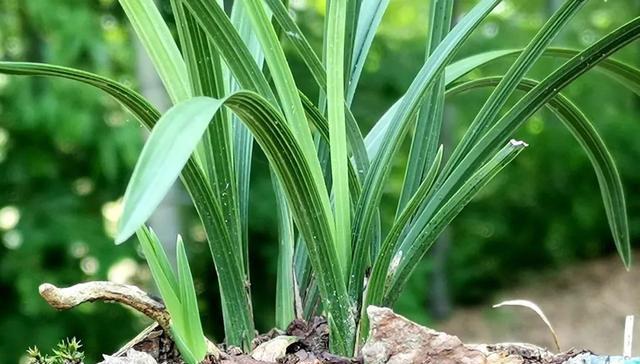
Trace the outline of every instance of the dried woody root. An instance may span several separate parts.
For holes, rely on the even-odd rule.
[[[329,330],[325,318],[317,317],[308,322],[296,320],[283,332],[273,331],[254,340],[255,349],[249,354],[244,354],[232,348],[221,352],[213,343],[209,342],[209,354],[204,363],[217,364],[267,364],[271,363],[294,364],[458,364],[566,364],[582,362],[579,358],[589,354],[576,351],[554,354],[542,348],[527,344],[465,345],[456,337],[418,325],[388,309],[371,306],[367,311],[370,320],[371,332],[358,358],[344,358],[330,354],[328,346]],[[70,309],[82,303],[96,301],[117,302],[135,309],[157,322],[145,330],[112,356],[105,356],[104,364],[155,364],[159,363],[182,364],[178,352],[170,337],[170,316],[163,305],[135,286],[125,285],[108,282],[86,282],[62,289],[49,284],[40,285],[40,294],[53,307],[60,310]]]

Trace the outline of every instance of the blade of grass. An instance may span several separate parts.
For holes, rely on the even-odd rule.
[[[344,43],[344,71],[343,71],[345,82],[344,88],[348,87],[348,82],[352,67],[354,46],[355,46],[355,39],[359,17],[361,6],[363,0],[347,0],[346,8],[344,34],[345,32]]]
[[[247,54],[250,54],[239,40],[240,38],[223,12],[216,6],[207,7],[203,0],[185,0],[187,5],[202,26],[217,46],[241,86],[250,89],[255,89],[262,94],[269,94],[268,98],[273,101],[273,96],[266,92],[263,86],[268,87],[262,75],[257,76],[255,63],[246,62]],[[261,5],[256,3],[251,4],[243,3],[252,20],[252,24],[259,23],[257,28],[262,29],[261,33],[253,29],[261,42],[271,42],[276,45],[270,50],[270,54],[265,54],[268,62],[284,64],[284,58],[273,29]],[[281,92],[287,92],[286,96],[291,98],[291,90],[282,90],[282,84],[290,84],[287,79],[292,80],[287,67],[278,74],[273,74],[274,78],[279,80]],[[315,156],[310,155],[307,151],[306,155],[311,164],[315,177],[313,182],[321,186],[323,184],[319,164],[314,160]],[[325,210],[325,213],[317,216],[331,216],[328,197],[322,199]],[[306,129],[310,139],[310,132],[304,118],[295,121],[302,131]],[[333,248],[333,232],[331,237],[322,240]],[[313,150],[313,145],[307,144],[308,150]],[[260,78],[256,82],[253,77]],[[286,109],[290,114],[293,110]],[[333,229],[333,224],[329,227]]]
[[[198,364],[201,360],[197,359],[196,357],[190,349],[189,345],[185,339],[181,335],[176,334],[175,330],[172,330],[174,340],[182,358],[187,364]]]
[[[412,139],[410,151],[405,172],[404,180],[396,213],[397,219],[406,205],[419,187],[426,172],[433,162],[436,155],[442,127],[444,106],[444,92],[445,88],[444,77],[440,74],[435,82],[433,87],[426,96],[418,113],[414,135]],[[453,10],[453,0],[433,0],[430,5],[430,32],[427,44],[426,58],[427,59],[449,32]]]
[[[448,85],[458,80],[471,71],[495,61],[508,57],[520,54],[524,50],[520,49],[503,50],[487,52],[475,55],[455,62],[446,68],[446,84]],[[597,69],[621,84],[636,94],[640,95],[640,73],[637,68],[620,61],[608,58],[597,65]],[[548,48],[544,51],[543,56],[551,58],[559,58],[570,59],[580,53],[580,50],[561,48]]]
[[[178,282],[172,269],[169,261],[164,250],[155,233],[150,229],[143,225],[137,232],[137,237],[152,274],[154,281],[158,288],[167,308],[174,309],[180,307],[179,288]],[[182,314],[180,310],[179,312],[170,312],[174,321],[182,323]]]
[[[145,49],[149,55],[173,103],[183,101],[191,97],[187,68],[166,24],[162,18],[153,0],[119,0],[120,3]]]
[[[329,6],[329,12],[327,16],[328,26],[327,36],[331,40],[327,47],[327,95],[328,117],[330,139],[331,173],[333,182],[334,204],[335,243],[338,254],[340,265],[344,275],[346,276],[351,253],[351,209],[349,196],[347,143],[345,122],[344,97],[345,29],[347,10],[347,1],[330,1]]]
[[[549,108],[570,131],[587,154],[592,164],[599,182],[608,219],[613,233],[616,220],[625,221],[622,225],[626,225],[626,206],[620,177],[614,162],[605,144],[590,122],[584,115],[572,102],[559,93],[545,105]],[[466,82],[451,89],[448,94],[453,95],[481,87],[496,86],[500,81],[500,77],[490,77]],[[393,303],[404,285],[396,281],[395,286],[389,292],[385,302],[389,304]],[[540,83],[536,81],[526,79],[519,82],[518,89],[526,92],[532,90]],[[403,251],[411,248],[412,243],[407,243],[397,251]],[[435,240],[437,236],[434,236],[430,239]]]
[[[215,44],[226,61],[231,71],[229,75],[230,79],[231,91],[243,87],[260,93],[277,105],[265,77],[260,70],[264,56],[257,38],[252,31],[244,3],[236,2],[233,7],[230,21],[218,4],[208,5],[203,1],[184,1],[204,31]],[[248,219],[249,178],[253,139],[244,125],[234,116],[235,127],[236,157],[238,172],[238,189],[240,196],[240,214],[244,217],[242,229],[246,249],[248,240],[246,220]],[[282,198],[278,197],[277,201],[279,210],[285,210],[289,207],[285,204],[281,204]],[[289,225],[291,221],[281,221],[280,225]],[[282,214],[279,218],[285,218],[290,214]],[[276,195],[280,193],[280,188],[275,188]],[[280,238],[287,240],[286,235]]]
[[[265,0],[265,2],[273,13],[274,18],[283,30],[283,34],[295,49],[301,59],[305,64],[318,85],[321,87],[326,87],[326,73],[322,63],[306,38],[295,22],[291,17],[288,10],[280,0]]]
[[[236,116],[232,114],[234,159],[238,197],[239,213],[240,217],[242,237],[245,247],[246,252],[248,249],[249,194],[251,169],[251,161],[253,149],[253,138],[250,132]],[[264,56],[261,47],[253,32],[249,21],[241,1],[234,1],[231,13],[231,22],[240,37],[250,53],[259,69],[263,68]],[[228,88],[225,93],[226,94],[239,90],[241,87],[226,67],[226,72],[228,80],[226,84]]]
[[[266,0],[266,2],[274,13],[274,18],[283,29],[287,38],[292,44],[299,57],[304,61],[321,91],[326,92],[327,85],[325,68],[315,53],[304,35],[297,26],[285,8],[279,0]],[[353,158],[357,168],[358,174],[363,181],[369,165],[363,139],[358,125],[353,115],[347,106],[345,106],[345,113],[347,129],[347,134],[348,146],[353,154]],[[312,104],[301,92],[300,96],[305,107],[307,103]]]
[[[360,301],[367,259],[369,255],[369,235],[375,211],[380,201],[385,181],[390,172],[392,157],[399,148],[403,137],[406,133],[410,122],[415,115],[425,94],[433,85],[437,76],[451,59],[464,41],[478,25],[501,0],[483,0],[476,5],[456,26],[436,49],[415,78],[393,116],[389,136],[383,140],[380,150],[375,156],[363,185],[363,190],[357,205],[354,217],[354,250],[349,283],[349,293],[354,301]]]
[[[241,88],[257,92],[271,102],[273,106],[277,108],[277,102],[266,79],[252,54],[222,8],[216,3],[209,0],[180,0],[187,7],[202,29],[213,43],[216,49],[224,59],[231,73]]]
[[[138,238],[155,282],[163,299],[166,308],[171,316],[171,327],[172,337],[176,342],[182,357],[188,364],[196,364],[202,360],[206,354],[206,346],[203,354],[199,357],[193,353],[192,339],[197,332],[190,330],[190,325],[200,325],[200,319],[196,312],[195,318],[187,317],[181,291],[182,288],[178,282],[160,242],[154,232],[144,226],[137,231]],[[200,338],[204,342],[204,334],[200,331]],[[195,320],[193,323],[189,320]]]
[[[293,76],[287,62],[283,51],[270,20],[261,1],[257,0],[242,0],[250,19],[257,38],[262,46],[265,56],[265,60],[269,68],[281,104],[288,106],[283,108],[283,112],[306,156],[309,161],[316,159],[311,132],[307,123],[302,105]],[[316,183],[324,184],[318,163],[311,163],[312,169]]]
[[[103,77],[87,72],[58,66],[43,64],[0,62],[0,73],[24,75],[52,76],[75,80],[98,88],[108,93],[130,110],[140,121],[143,125],[149,129],[153,128],[160,115],[142,96],[118,83]],[[185,182],[197,208],[203,211],[211,210],[210,205],[215,203],[211,190],[207,186],[206,182],[195,162],[191,160],[183,172]],[[205,215],[201,214],[205,228],[214,232],[207,236],[219,236],[224,237],[224,233],[216,229],[222,220],[218,214]],[[215,245],[220,247],[211,250],[217,267],[226,267],[225,259],[232,259],[236,256],[226,254],[223,252],[233,250],[223,245]],[[236,312],[245,312],[244,317],[251,317],[251,312],[245,310],[251,306],[247,303],[243,306],[239,305]],[[306,112],[317,116],[309,116],[312,121],[316,119],[320,112],[313,108],[308,108]],[[154,206],[140,206],[147,209],[147,215],[153,210]],[[231,279],[220,280],[225,283],[226,289],[231,289],[232,285],[226,285]],[[223,269],[223,273],[231,274],[235,268]],[[214,243],[219,244],[228,240],[222,239],[215,239]],[[317,125],[326,125],[326,123],[317,122]],[[328,137],[328,132],[325,127],[325,136]],[[281,116],[273,116],[273,121]],[[356,191],[352,183],[351,191]],[[249,323],[249,320],[242,320],[241,322]],[[243,315],[236,315],[240,319]],[[244,332],[240,328],[237,332]],[[231,298],[239,296],[234,294]],[[317,241],[323,241],[320,237]],[[228,337],[228,343],[232,340]],[[254,332],[245,330],[245,332]]]

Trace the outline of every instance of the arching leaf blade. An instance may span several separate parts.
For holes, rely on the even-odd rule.
[[[186,100],[191,96],[187,68],[166,24],[163,19],[153,0],[120,0],[120,3],[154,65],[171,99],[174,103]]]
[[[594,169],[598,181],[607,218],[618,251],[623,261],[630,261],[631,256],[630,251],[629,238],[618,238],[629,235],[628,216],[622,182],[614,160],[604,142],[590,121],[581,111],[578,107],[562,94],[559,94],[548,102],[545,106],[551,110],[571,133],[587,155]],[[466,82],[451,89],[449,93],[453,95],[477,88],[496,86],[500,77],[489,77]],[[518,86],[519,90],[527,92],[536,87],[540,82],[530,79],[523,79]]]
[[[160,190],[145,191],[146,186],[164,186],[168,184],[167,180],[184,166],[184,158],[192,152],[214,114],[225,104],[243,120],[265,152],[286,193],[289,205],[299,230],[305,238],[310,258],[320,285],[321,294],[327,302],[325,306],[333,327],[333,339],[345,343],[354,325],[345,285],[340,270],[335,264],[337,257],[331,242],[330,216],[324,215],[323,193],[312,180],[313,175],[295,138],[276,110],[271,107],[265,99],[254,93],[246,91],[239,91],[221,100],[203,97],[197,97],[175,106],[164,115],[152,132],[134,172],[138,177],[132,179],[128,188],[131,199],[126,198],[123,219],[131,218],[133,209],[126,206],[127,202],[144,199],[148,204],[140,208],[150,210],[162,194]],[[165,172],[159,175],[153,171],[158,167]],[[135,226],[131,222],[123,226]],[[154,147],[153,143],[163,143]],[[156,153],[163,149],[166,153]],[[144,185],[138,181],[146,181]],[[136,216],[143,214],[139,211]]]

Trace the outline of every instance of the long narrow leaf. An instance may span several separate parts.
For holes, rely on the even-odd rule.
[[[212,3],[207,0],[181,0],[187,7],[202,29],[214,44],[221,57],[223,57],[233,76],[242,88],[257,92],[271,102],[275,108],[276,100],[266,79],[252,54],[222,8],[216,3]]]
[[[590,122],[575,105],[562,95],[558,94],[546,104],[571,132],[587,154],[596,172],[609,222],[613,230],[618,223],[614,221],[621,221],[623,226],[627,225],[626,209],[621,181],[614,161],[604,143]],[[483,87],[496,86],[500,81],[500,77],[492,77],[466,82],[455,87],[450,90],[450,94],[453,95],[473,89]],[[386,303],[392,303],[402,289],[403,283],[396,281],[389,291]],[[519,83],[518,88],[523,91],[530,91],[538,85],[538,81],[524,80]],[[404,248],[408,250],[414,243],[409,241]],[[435,241],[436,235],[431,238]],[[403,252],[403,247],[398,250]]]
[[[241,233],[239,206],[237,198],[237,189],[234,160],[232,154],[231,127],[228,112],[216,113],[214,122],[210,124],[203,140],[203,151],[204,157],[200,159],[205,161],[206,169],[214,194],[219,197],[229,232],[230,237],[237,243],[242,259],[244,272],[248,277],[248,246]],[[182,48],[188,67],[194,95],[219,98],[224,96],[226,87],[221,60],[219,55],[192,15],[184,7],[180,0],[172,0],[172,6],[180,33]]]
[[[296,50],[301,59],[305,64],[318,85],[326,85],[326,75],[324,67],[322,63],[306,38],[295,22],[288,13],[287,9],[283,4],[281,0],[265,0],[265,2],[270,8],[273,13],[274,17],[278,24],[284,31],[284,35]]]
[[[520,54],[524,50],[520,49],[508,49],[482,53],[457,61],[446,68],[446,84],[448,85],[474,70],[495,61]],[[614,59],[608,58],[597,64],[597,69],[621,84],[636,94],[640,95],[640,73],[636,67]],[[562,48],[547,48],[543,55],[550,58],[571,59],[581,52],[579,50]]]
[[[542,55],[544,50],[569,21],[586,2],[582,0],[568,0],[559,8],[529,43],[509,69],[499,85],[493,91],[473,120],[462,140],[455,149],[446,166],[442,176],[446,177],[452,167],[456,165],[460,160],[478,140],[495,119],[502,108],[506,104],[508,99],[526,73]]]
[[[470,171],[477,170],[483,163],[495,150],[495,146],[507,139],[534,113],[552,99],[565,87],[578,77],[594,67],[598,63],[640,36],[640,17],[620,27],[591,46],[570,60],[546,78],[534,88],[523,98],[485,134],[462,160],[445,181],[422,211],[415,224],[405,237],[405,241],[410,245],[412,241],[416,241],[422,234],[424,227],[430,223],[435,212],[455,194],[464,177]],[[630,245],[627,219],[625,214],[622,218],[612,222],[613,239],[624,264],[628,267],[630,263]]]
[[[177,276],[181,303],[181,307],[185,321],[185,331],[184,336],[186,339],[191,352],[198,362],[202,361],[207,353],[206,340],[203,331],[199,313],[195,289],[184,245],[181,236],[178,236],[176,249],[177,257]]]
[[[312,49],[308,41],[290,16],[280,0],[266,0],[274,14],[275,19],[285,32],[284,33],[290,41],[298,55],[304,61],[322,92],[326,92],[327,85],[325,68]],[[369,164],[363,138],[358,125],[347,104],[345,111],[348,144],[361,179],[363,179],[368,169]],[[300,94],[303,104],[307,108],[307,104],[314,104],[301,93]]]
[[[327,312],[334,328],[332,332],[336,345],[344,345],[347,352],[348,338],[338,335],[350,335],[353,325],[353,319],[342,275],[339,268],[335,266],[337,256],[334,248],[326,238],[331,236],[331,218],[324,213],[323,198],[327,197],[312,181],[313,175],[302,151],[289,127],[281,118],[280,114],[263,98],[253,92],[239,91],[221,100],[202,97],[193,98],[170,109],[156,125],[141,155],[128,190],[131,197],[127,201],[148,199],[147,186],[163,186],[183,168],[185,158],[192,152],[213,116],[224,104],[237,114],[249,128],[267,156],[286,193],[288,202],[297,225],[306,242],[314,271],[323,273],[317,275],[322,295],[325,299]],[[131,218],[125,201],[123,217],[125,221]],[[221,253],[233,256],[232,249]],[[155,171],[158,167],[165,172],[159,175]],[[161,195],[156,188],[153,195]],[[134,226],[129,221],[124,226]],[[156,153],[161,148],[165,153]]]
[[[251,167],[251,159],[253,151],[253,138],[250,132],[238,118],[234,115],[232,116],[233,124],[233,133],[234,161],[236,173],[236,179],[238,195],[238,202],[242,236],[242,240],[247,247],[244,251],[248,250],[249,195]],[[243,42],[247,47],[255,62],[259,69],[262,68],[264,61],[264,55],[252,29],[249,21],[241,1],[234,1],[231,16],[231,21]],[[241,87],[229,71],[228,73],[228,80],[226,84],[229,88],[225,94],[237,91]]]
[[[463,183],[461,187],[443,206],[425,226],[421,226],[420,232],[414,240],[405,247],[404,240],[395,254],[387,271],[388,279],[391,283],[384,295],[383,305],[388,305],[395,301],[399,293],[405,285],[409,275],[415,268],[431,245],[444,229],[471,200],[477,193],[484,186],[503,168],[519,154],[528,145],[520,141],[512,140],[499,151],[475,173]]]
[[[188,327],[191,325],[189,318],[185,314],[183,303],[181,299],[181,288],[172,269],[160,242],[154,232],[145,226],[137,231],[138,239],[142,247],[143,253],[147,260],[151,273],[163,299],[165,306],[171,317],[171,329],[172,337],[177,344],[182,357],[188,364],[197,364],[204,356],[199,359],[194,355],[191,347],[189,337],[191,333]],[[199,317],[195,317],[199,323]]]
[[[363,0],[360,8],[354,41],[352,60],[352,67],[350,71],[346,98],[349,105],[352,103],[364,64],[375,35],[384,14],[389,4],[389,0]]]
[[[331,164],[335,210],[334,216],[335,222],[335,243],[342,271],[346,275],[351,254],[351,209],[349,196],[347,142],[345,121],[344,94],[345,30],[347,7],[347,1],[331,1],[329,5],[328,24],[328,37],[331,41],[327,49],[327,97],[329,132],[330,136]]]
[[[600,188],[605,210],[611,230],[614,235],[620,230],[624,231],[628,228],[626,204],[621,179],[612,156],[602,139],[585,115],[571,101],[561,94],[558,94],[545,105],[552,111],[572,134],[586,153],[595,171]],[[476,88],[494,86],[499,83],[501,77],[490,77],[467,82],[451,89],[449,94],[453,95]],[[540,83],[533,80],[525,79],[518,84],[518,89],[527,92],[535,88]]]
[[[175,103],[191,98],[187,68],[173,39],[169,29],[165,23],[153,0],[120,0],[120,3],[151,59],[171,99]]]
[[[311,132],[307,123],[302,105],[293,76],[287,62],[282,48],[262,2],[258,0],[242,0],[253,26],[254,31],[262,46],[265,56],[265,61],[269,67],[278,96],[282,105],[287,105],[283,108],[283,112],[307,158],[311,162],[316,157]],[[316,183],[323,183],[318,163],[311,163],[312,169]]]
[[[414,195],[394,223],[391,229],[385,238],[381,246],[379,254],[373,266],[363,301],[359,326],[359,343],[366,340],[369,328],[366,312],[366,308],[370,305],[378,305],[382,302],[384,291],[386,287],[386,275],[390,265],[394,253],[398,244],[398,238],[418,209],[423,203],[431,191],[442,161],[443,151],[442,145],[438,150],[436,157],[426,174],[424,179]]]
[[[276,175],[272,175],[274,190],[279,190],[276,194],[276,198],[280,200],[277,204],[278,208],[278,232],[279,236],[278,257],[278,265],[276,287],[276,326],[280,329],[285,330],[292,321],[296,318],[295,313],[294,283],[293,270],[293,262],[294,246],[295,240],[292,221],[285,196],[284,192],[276,179]]]
[[[398,217],[406,205],[419,187],[425,174],[432,163],[437,152],[443,121],[445,83],[443,75],[439,75],[434,87],[429,91],[419,111],[410,151],[399,201],[397,208],[396,217]],[[427,47],[427,59],[445,37],[450,29],[453,10],[453,0],[436,0],[431,2],[430,31]]]
[[[470,72],[497,60],[507,57],[516,55],[521,53],[523,49],[506,50],[492,51],[479,54],[457,61],[447,67],[445,74],[445,84],[448,88],[455,82]],[[596,65],[596,69],[636,94],[640,96],[640,70],[623,62],[614,59],[606,58]],[[391,106],[379,120],[365,137],[365,143],[368,156],[372,158],[377,154],[388,130],[393,115],[396,111],[401,102],[401,98]],[[571,49],[555,48],[548,48],[543,55],[553,58],[564,58],[569,59],[578,55],[580,51]]]
[[[415,78],[394,114],[390,123],[392,130],[382,143],[380,150],[375,156],[363,185],[363,190],[359,199],[354,217],[354,241],[355,245],[350,273],[349,288],[350,295],[354,300],[361,296],[369,245],[368,240],[375,211],[381,198],[385,181],[390,172],[391,159],[400,146],[402,137],[406,134],[410,120],[414,117],[423,98],[435,81],[437,76],[452,58],[463,42],[501,0],[483,0],[477,5],[465,16],[436,49]]]

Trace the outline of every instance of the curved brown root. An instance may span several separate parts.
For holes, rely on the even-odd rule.
[[[63,289],[49,283],[40,284],[39,292],[49,305],[59,310],[67,310],[86,302],[102,301],[107,302],[116,302],[134,309],[155,321],[167,333],[171,333],[170,327],[171,321],[170,315],[163,304],[150,296],[142,290],[135,286],[122,284],[106,281],[94,281],[77,284]],[[129,347],[141,340],[154,329],[155,325],[152,325],[124,347]],[[208,353],[218,358],[221,352],[213,343],[207,340]]]
[[[168,329],[170,324],[170,315],[166,310],[164,305],[152,298],[146,293],[137,287],[130,285],[121,284],[105,281],[94,281],[90,282],[82,283],[66,288],[59,288],[51,284],[47,283],[40,285],[39,290],[41,296],[53,307],[59,310],[66,310],[87,302],[103,301],[108,302],[116,302],[132,308],[157,322],[163,329]]]

